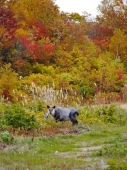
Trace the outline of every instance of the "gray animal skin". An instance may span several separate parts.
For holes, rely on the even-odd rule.
[[[74,125],[78,124],[78,120],[77,122],[76,118],[79,114],[78,110],[74,108],[71,107],[69,108],[56,107],[56,106],[51,107],[47,105],[48,111],[56,121],[56,122],[59,121],[69,121],[69,119],[72,123],[72,125]]]

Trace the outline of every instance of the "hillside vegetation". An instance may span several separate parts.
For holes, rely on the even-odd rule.
[[[85,12],[81,16],[77,13],[70,13],[60,12],[59,7],[55,4],[55,0],[1,0],[0,3],[0,170],[46,170],[50,169],[55,170],[96,170],[100,169],[115,170],[122,170],[127,169],[126,157],[127,153],[126,136],[127,110],[120,107],[118,103],[127,101],[127,2],[119,0],[102,0],[98,8],[99,13],[94,20],[89,14]],[[72,127],[70,122],[55,122],[50,116],[47,120],[45,116],[47,112],[47,105],[68,107],[73,106],[79,110],[78,125]]]
[[[43,88],[52,88],[53,85],[55,90],[61,90],[69,96],[79,98],[79,95],[82,99],[82,103],[88,102],[89,103],[109,103],[113,101],[117,101],[126,100],[126,80],[127,68],[126,70],[127,62],[127,42],[127,25],[126,27],[127,3],[117,0],[107,1],[103,0],[98,7],[100,15],[96,16],[96,20],[92,20],[88,14],[79,15],[78,13],[68,13],[60,12],[58,7],[53,0],[33,0],[29,1],[25,0],[9,0],[11,1],[2,0],[0,3],[0,41],[0,90],[1,98],[9,101],[13,103],[21,101],[23,98],[21,95],[29,98],[33,91],[29,90],[32,83],[34,83],[36,87]]]

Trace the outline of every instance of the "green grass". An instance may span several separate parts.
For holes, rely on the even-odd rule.
[[[73,158],[64,157],[59,155],[59,153],[66,152],[73,152],[73,151],[75,147],[75,143],[71,141],[66,141],[61,138],[61,136],[56,136],[53,138],[46,137],[48,138],[40,137],[38,137],[32,142],[30,138],[17,138],[15,143],[14,141],[13,145],[17,144],[16,145],[16,148],[11,150],[12,151],[8,153],[0,152],[0,166],[7,170],[20,169],[40,170],[45,169],[45,170],[52,169],[68,169],[73,170],[75,166],[80,166],[81,162],[83,165],[83,161],[81,160],[77,160],[77,161]]]
[[[1,153],[1,162],[0,166],[7,170],[12,170],[16,169],[18,170],[22,169],[27,170],[25,169],[35,170],[39,170],[46,169],[44,170],[57,169],[65,169],[65,166],[67,170],[71,169],[73,170],[74,166],[80,165],[80,162],[82,161],[76,161],[73,159],[69,159],[60,157],[56,155],[46,155],[42,154],[30,153],[26,152],[28,153],[11,153],[7,154],[5,153]]]
[[[99,169],[102,164],[100,160],[103,160],[106,165],[110,165],[114,170],[116,165],[118,167],[117,163],[119,162],[120,165],[123,166],[123,163],[126,158],[127,152],[126,140],[127,138],[127,125],[121,125],[123,126],[117,125],[108,124],[106,125],[90,125],[91,131],[81,130],[81,134],[76,135],[72,134],[64,134],[66,135],[59,134],[52,136],[41,136],[35,137],[32,142],[32,137],[14,136],[13,143],[8,145],[1,142],[0,145],[5,145],[5,150],[0,150],[0,170],[27,170],[25,169],[34,170],[71,170],[87,168],[90,166]],[[98,145],[102,145],[102,148],[98,149],[85,151],[83,153],[83,148],[100,146]],[[76,129],[78,130],[78,126]],[[112,162],[114,163],[112,166]],[[75,131],[75,126],[74,129]]]

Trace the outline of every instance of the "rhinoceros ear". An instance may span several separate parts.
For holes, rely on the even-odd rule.
[[[48,104],[47,106],[48,110],[50,107]]]
[[[56,106],[53,106],[54,110]]]

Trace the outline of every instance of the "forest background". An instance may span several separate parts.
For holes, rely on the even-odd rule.
[[[82,16],[77,13],[70,13],[60,12],[58,7],[53,0],[9,0],[11,1],[1,0],[0,3],[0,91],[1,101],[14,103],[21,102],[25,105],[28,101],[33,100],[33,95],[41,99],[47,103],[63,103],[66,105],[73,105],[73,101],[80,104],[90,103],[88,104],[110,103],[116,101],[126,101],[127,81],[127,2],[120,0],[103,0],[98,7],[99,14],[96,17],[96,19],[91,19],[90,14],[84,12]],[[56,99],[57,94],[60,93],[58,102],[58,98]]]
[[[127,169],[127,143],[127,109],[119,108],[119,102],[127,102],[127,2],[120,0],[103,0],[98,7],[99,14],[93,20],[91,15],[85,12],[81,16],[77,13],[70,13],[60,12],[59,7],[55,4],[55,0],[0,0],[0,165],[1,169],[14,170],[24,169],[37,170],[47,169],[57,170],[92,169],[123,170]],[[50,118],[46,119],[47,108],[47,104],[53,106],[75,106],[79,111],[79,115],[77,119],[79,123],[78,126],[72,126],[70,122],[56,122]]]

